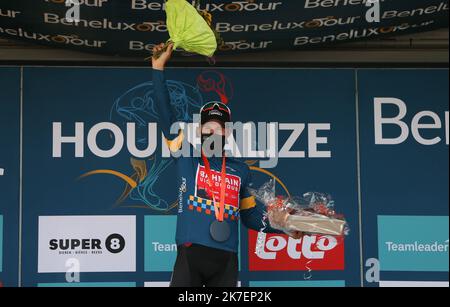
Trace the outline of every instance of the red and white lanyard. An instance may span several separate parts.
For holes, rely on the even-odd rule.
[[[217,220],[221,222],[224,220],[225,203],[226,181],[226,159],[223,155],[222,164],[221,176],[220,187],[220,201],[221,202],[217,203],[215,195],[215,190],[213,186],[212,178],[212,174],[209,161],[202,152],[202,157],[204,164],[206,173],[208,177],[209,191],[208,191],[213,201],[215,210],[215,215]]]

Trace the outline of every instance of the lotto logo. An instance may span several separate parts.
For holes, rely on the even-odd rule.
[[[287,270],[291,271],[300,270],[344,270],[344,241],[343,237],[339,237],[319,235],[314,235],[306,236],[299,240],[296,240],[285,235],[264,234],[249,230],[249,267],[250,271],[258,271]],[[258,241],[258,249],[256,248]]]

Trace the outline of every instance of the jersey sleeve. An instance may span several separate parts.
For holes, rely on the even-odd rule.
[[[158,116],[157,122],[163,133],[167,144],[169,149],[174,152],[180,149],[183,141],[184,135],[183,130],[179,130],[178,135],[171,134],[170,128],[173,124],[177,122],[176,115],[175,117],[176,112],[171,104],[170,97],[168,89],[164,71],[160,70],[153,69],[152,73],[154,89],[154,93],[153,97],[154,103],[154,108]]]
[[[255,197],[251,194],[250,189],[252,182],[252,176],[250,170],[247,165],[247,174],[241,186],[240,197],[240,215],[242,223],[248,228],[258,231],[262,230],[266,233],[285,233],[270,227],[269,221],[265,221],[266,226],[264,226],[263,220],[266,212],[264,204],[256,201]]]

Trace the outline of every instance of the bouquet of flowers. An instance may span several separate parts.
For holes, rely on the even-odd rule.
[[[174,45],[174,50],[182,49],[187,52],[203,55],[211,58],[219,46],[223,45],[224,41],[217,31],[215,31],[212,20],[212,14],[204,10],[199,10],[200,0],[195,0],[194,5],[192,5],[185,0],[166,0],[166,10],[165,8],[167,19],[166,23],[170,37],[166,42],[163,49],[152,56],[157,58],[167,49],[170,44]]]
[[[282,196],[277,196],[275,192],[275,181],[272,180],[262,185],[258,190],[250,189],[252,195],[266,206],[267,212],[266,216],[272,228],[283,231],[288,234],[297,231],[308,234],[339,235],[344,235],[348,234],[349,229],[343,215],[336,213],[334,209],[334,202],[330,196],[326,194],[314,192],[309,192],[298,198]]]

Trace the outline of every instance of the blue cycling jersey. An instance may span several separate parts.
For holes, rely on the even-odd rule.
[[[201,157],[189,156],[191,157],[180,157],[175,159],[178,171],[177,181],[180,187],[178,198],[178,212],[176,238],[176,244],[194,243],[214,248],[230,251],[237,252],[239,243],[238,224],[240,220],[249,228],[259,231],[263,228],[263,222],[264,208],[262,204],[257,204],[253,196],[249,193],[248,188],[251,183],[251,173],[247,164],[230,157],[226,157],[226,191],[224,220],[230,225],[231,233],[229,239],[224,242],[218,242],[212,239],[210,232],[210,225],[216,219],[214,211],[214,204],[210,197],[207,182],[208,177]],[[158,123],[166,138],[169,138],[171,125],[176,122],[175,113],[172,106],[163,71],[154,69],[153,74],[155,110],[158,115]],[[221,178],[222,158],[213,157],[208,159],[211,167],[211,180],[215,186],[219,186]],[[179,149],[183,132],[177,138],[167,142],[172,152]],[[265,232],[281,233],[269,227],[265,227]],[[219,199],[217,193],[215,199]]]

